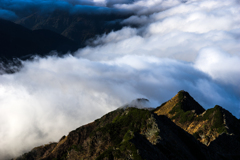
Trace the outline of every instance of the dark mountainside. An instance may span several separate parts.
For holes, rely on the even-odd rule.
[[[73,160],[86,159],[107,160],[128,159],[139,160],[143,159],[147,160],[166,159],[185,159],[194,160],[217,159],[221,160],[232,159],[240,159],[240,124],[239,120],[226,110],[219,106],[209,109],[205,111],[186,91],[181,91],[170,100],[153,110],[139,109],[132,107],[124,109],[118,109],[107,114],[91,123],[80,127],[75,130],[70,132],[68,136],[63,136],[58,143],[53,143],[40,146],[35,148],[19,157],[13,160]]]
[[[45,29],[53,31],[62,35],[72,40],[83,48],[87,39],[93,38],[97,35],[102,35],[100,34],[108,33],[114,30],[119,30],[124,26],[120,22],[120,20],[125,19],[131,15],[125,14],[120,14],[116,13],[108,14],[86,14],[76,13],[72,14],[67,11],[56,10],[53,12],[48,14],[44,14],[34,13],[28,16],[16,21],[15,23],[19,24],[32,30]]]
[[[67,53],[68,51],[73,52],[80,48],[85,47],[88,40],[102,34],[121,29],[124,26],[120,24],[120,20],[128,17],[131,15],[123,14],[108,14],[104,15],[90,14],[70,14],[68,11],[56,10],[54,12],[47,14],[35,13],[27,16],[18,20],[14,23],[7,20],[0,19],[0,45],[1,43],[0,52],[0,73],[12,73],[17,71],[21,67],[21,63],[18,59],[24,60],[29,59],[34,55],[46,56],[52,51],[57,51],[58,55],[62,55]]]
[[[68,51],[72,52],[76,51],[79,47],[79,45],[73,41],[55,32],[49,30],[43,29],[36,30],[32,31],[22,26],[6,20],[0,19],[0,62],[1,60],[0,67],[0,74],[5,73],[13,73],[17,71],[21,68],[21,62],[19,59],[23,60],[30,59],[34,55],[44,56],[48,55],[52,51],[57,51],[58,55],[60,56],[67,53]]]
[[[19,58],[24,59],[28,58],[28,55],[32,54],[45,55],[49,53],[50,51],[55,50],[59,52],[60,53],[65,53],[68,51],[74,51],[78,49],[78,45],[74,42],[71,40],[52,31],[43,29],[37,30],[32,31],[22,26],[6,20],[0,19],[0,42],[1,46],[0,48],[1,58],[4,59],[8,60],[14,58]]]

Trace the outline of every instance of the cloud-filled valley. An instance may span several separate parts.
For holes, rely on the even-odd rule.
[[[102,0],[98,1],[80,1],[82,4],[119,10],[124,12],[128,10],[132,12],[133,16],[120,22],[126,25],[123,29],[99,36],[89,42],[89,46],[78,50],[73,55],[67,54],[62,57],[53,56],[37,57],[33,60],[24,60],[21,70],[13,74],[0,74],[0,129],[0,155],[7,157],[16,156],[36,146],[53,141],[57,141],[73,129],[90,122],[100,117],[104,114],[128,103],[137,98],[146,98],[150,100],[151,107],[156,107],[173,97],[180,90],[188,91],[205,109],[211,108],[217,104],[227,109],[238,118],[240,117],[240,19],[239,2],[234,0],[225,1],[221,0],[190,0],[186,1],[174,0],[163,1],[159,0],[135,1],[125,0],[107,1]],[[78,4],[79,1],[56,1],[56,3]],[[137,28],[126,27],[128,25],[137,25]],[[35,1],[41,3],[46,1]]]

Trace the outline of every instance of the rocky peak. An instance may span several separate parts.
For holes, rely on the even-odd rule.
[[[201,105],[192,98],[188,92],[181,90],[183,91],[180,91],[170,100],[162,104],[162,105],[155,109],[155,113],[159,115],[166,115],[169,117],[171,117],[174,113],[183,111],[184,112],[190,111],[196,113],[196,114],[200,114],[204,112],[205,110]]]
[[[179,91],[177,95],[179,100],[180,105],[181,103],[181,107],[185,112],[187,111],[191,111],[191,110],[195,112],[196,114],[200,114],[204,112],[205,110],[200,104],[193,99],[193,97],[191,97],[189,93],[185,91]]]
[[[175,95],[172,99],[158,107],[154,112],[159,115],[165,115],[169,118],[176,124],[183,129],[194,136],[197,139],[204,144],[208,146],[220,136],[224,133],[228,135],[240,135],[240,126],[239,120],[235,117],[228,111],[221,107],[222,106],[217,105],[213,108],[206,110],[201,107],[187,92],[183,91],[179,91],[177,95]]]

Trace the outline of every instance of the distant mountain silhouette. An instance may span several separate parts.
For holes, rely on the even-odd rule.
[[[8,60],[14,58],[19,58],[26,59],[29,55],[33,54],[44,55],[48,54],[50,51],[55,50],[59,52],[60,53],[65,53],[68,51],[73,51],[77,50],[79,46],[76,43],[69,39],[52,31],[43,29],[37,30],[32,31],[22,26],[6,20],[0,19],[0,58],[4,60],[4,59]]]
[[[53,12],[48,14],[43,14],[35,13],[16,21],[16,23],[28,28],[32,30],[43,29],[47,29],[58,33],[74,41],[83,47],[86,41],[87,40],[96,36],[96,35],[100,35],[104,33],[108,33],[113,30],[119,30],[124,26],[120,24],[119,20],[129,17],[131,15],[115,14],[106,14],[102,15],[92,14],[72,14],[66,11],[57,10]]]

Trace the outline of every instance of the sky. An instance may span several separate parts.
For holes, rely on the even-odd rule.
[[[1,0],[0,3],[0,18],[15,21],[19,19],[29,15],[33,13],[46,14],[50,13],[56,10],[61,10],[68,11],[73,14],[79,13],[82,14],[111,14],[115,13],[120,14],[128,14],[133,12],[120,7],[113,7],[113,5],[120,5],[125,2],[129,3],[128,0],[112,0],[114,1],[106,0],[53,0]]]
[[[1,15],[6,18],[12,15],[19,16],[22,9],[31,11],[35,9],[50,11],[49,7],[44,8],[46,3],[57,8],[70,5],[69,13],[78,6],[90,6],[97,8],[105,8],[107,12],[113,10],[132,13],[131,17],[120,22],[126,25],[138,25],[138,28],[125,27],[121,30],[101,35],[90,41],[88,46],[70,54],[60,57],[54,56],[36,57],[32,60],[23,61],[23,69],[13,74],[0,74],[0,137],[1,141],[0,148],[0,155],[6,156],[16,156],[36,146],[59,140],[63,135],[80,126],[91,122],[108,112],[129,103],[132,104],[136,98],[145,98],[149,100],[149,107],[156,107],[170,99],[181,90],[185,90],[206,109],[219,105],[228,110],[236,117],[240,118],[240,10],[239,1],[233,0],[120,0],[79,1],[75,0],[69,1],[12,0],[12,1],[0,1]]]

